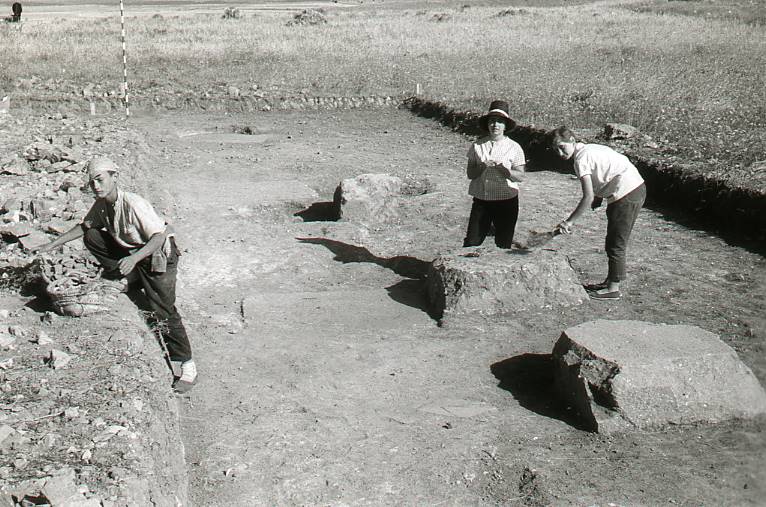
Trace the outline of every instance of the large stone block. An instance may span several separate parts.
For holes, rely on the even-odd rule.
[[[574,305],[583,303],[588,297],[566,257],[556,252],[544,250],[529,251],[525,256],[514,250],[500,250],[482,254],[476,258],[463,255],[441,256],[434,260],[429,269],[427,284],[431,311],[438,319],[449,315],[471,312],[490,314],[527,309]]]
[[[398,216],[398,206],[404,184],[401,178],[386,174],[363,174],[354,178],[344,179],[335,190],[334,199],[335,214],[339,219],[364,223],[377,223],[395,220]]]
[[[569,404],[578,411],[586,427],[594,431],[607,433],[639,429],[655,429],[670,425],[697,423],[713,423],[735,418],[747,418],[766,413],[766,394],[750,369],[740,361],[735,351],[723,342],[714,334],[693,326],[656,324],[637,321],[616,321],[599,320],[581,324],[564,331],[553,349],[554,373],[557,390]]]

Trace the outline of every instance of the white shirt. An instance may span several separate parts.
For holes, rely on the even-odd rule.
[[[525,156],[520,145],[506,136],[497,141],[493,141],[488,136],[480,139],[469,148],[467,173],[470,179],[472,172],[482,171],[478,176],[472,179],[469,185],[469,195],[482,200],[502,200],[514,198],[518,195],[518,184],[506,178],[501,169],[497,167],[484,167],[485,162],[491,160],[500,164],[508,170],[515,169],[525,165]]]
[[[104,199],[97,199],[84,218],[82,223],[86,228],[105,229],[119,245],[133,252],[142,247],[156,234],[166,232],[166,222],[156,212],[151,204],[141,196],[130,192],[125,192],[117,188],[117,198],[114,204],[114,215],[111,219],[108,205]],[[167,237],[162,247],[152,255],[152,270],[158,272],[164,272],[167,258],[171,251],[171,247],[169,238],[175,235],[171,232]]]
[[[595,196],[606,199],[607,203],[611,203],[623,197],[640,186],[644,181],[637,169],[627,157],[606,146],[598,144],[590,144],[576,143],[574,157],[574,169],[578,179],[590,174]]]

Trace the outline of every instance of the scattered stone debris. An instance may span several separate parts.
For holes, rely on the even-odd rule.
[[[110,295],[123,298],[118,305],[111,302],[109,317],[83,318],[76,322],[44,309],[49,303],[45,289],[46,279],[79,286],[99,278],[98,266],[79,242],[73,242],[42,257],[30,254],[29,249],[75,227],[93,201],[85,186],[85,162],[95,154],[129,154],[121,161],[124,181],[130,185],[134,157],[145,156],[140,139],[119,123],[54,114],[47,117],[26,116],[22,119],[10,114],[0,117],[3,141],[0,163],[0,287],[7,303],[0,314],[0,506],[16,507],[38,505],[92,507],[186,503],[184,459],[175,455],[181,448],[170,387],[170,375],[140,315],[126,297],[111,288]],[[125,472],[109,477],[108,470],[119,467]],[[107,93],[92,85],[89,94]]]

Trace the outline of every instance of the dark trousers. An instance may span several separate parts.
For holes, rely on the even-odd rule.
[[[646,188],[643,184],[620,199],[609,204],[606,211],[607,219],[607,232],[605,244],[605,248],[608,258],[608,273],[607,280],[613,282],[619,282],[625,279],[626,273],[626,253],[629,240],[633,227],[646,198]]]
[[[164,273],[151,272],[151,257],[146,258],[137,264],[134,271],[140,280],[150,309],[154,315],[157,330],[166,346],[171,361],[188,361],[192,356],[190,343],[180,315],[175,305],[175,296],[178,255],[178,251],[171,238],[172,249],[167,259],[167,267]],[[102,265],[106,276],[116,278],[120,277],[118,263],[120,259],[130,255],[130,251],[119,245],[110,234],[101,230],[89,229],[85,231],[84,244]]]
[[[463,243],[463,247],[477,246],[482,244],[489,232],[493,223],[495,227],[495,243],[499,248],[511,249],[519,210],[519,201],[518,196],[511,199],[494,201],[488,201],[474,198],[470,214],[467,233]]]

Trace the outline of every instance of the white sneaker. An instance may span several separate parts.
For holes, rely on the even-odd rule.
[[[195,362],[193,360],[189,360],[181,364],[181,375],[173,384],[173,389],[178,393],[187,393],[196,383],[198,374]]]

